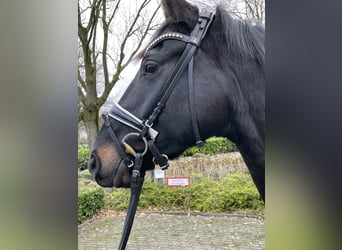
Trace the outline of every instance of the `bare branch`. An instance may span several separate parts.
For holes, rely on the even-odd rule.
[[[86,83],[83,79],[81,75],[81,73],[79,69],[79,66],[78,68],[78,80],[84,90],[86,89]]]
[[[115,84],[119,79],[121,72],[125,69],[136,53],[140,48],[144,38],[145,38],[156,15],[160,7],[158,6],[154,12],[145,29],[142,36],[140,38],[138,44],[133,51],[132,51],[127,59],[124,53],[127,43],[129,39],[139,28],[135,28],[142,13],[143,9],[152,1],[150,0],[143,1],[135,15],[134,20],[130,24],[128,30],[121,43],[119,53],[119,58],[116,64],[116,70],[112,77],[110,82],[109,79],[105,79],[105,86],[104,90],[102,94],[98,100],[98,105],[102,105],[107,98],[111,90]],[[105,72],[107,69],[107,62],[103,62],[104,70]],[[106,58],[107,51],[103,51],[103,58]],[[126,59],[126,63],[122,62]],[[106,72],[105,75],[106,78]]]
[[[109,26],[106,20],[106,0],[103,0],[104,2],[102,14],[103,32],[103,39],[102,58],[102,62],[104,74],[105,86],[109,84],[109,78],[107,60],[106,56],[107,56],[108,37],[108,32]],[[118,6],[119,5],[115,6],[118,7]]]
[[[86,28],[88,32],[91,28],[95,27],[94,26],[94,20],[96,23],[96,14],[102,2],[102,0],[93,0],[93,3],[91,5],[91,12],[89,18],[88,24]],[[91,31],[90,33],[92,33]]]
[[[124,38],[123,42],[121,43],[120,50],[120,55],[119,60],[117,66],[117,71],[121,71],[123,66],[122,64],[125,56],[124,51],[125,47],[129,37],[132,35],[132,32],[140,16],[142,11],[150,1],[151,0],[145,0],[141,5],[133,21],[130,26],[129,30],[128,30],[126,35]],[[141,43],[143,41],[140,41],[140,45]],[[159,5],[158,8],[159,10]],[[112,81],[113,83],[113,80]]]
[[[119,8],[120,2],[121,4],[121,0],[118,0],[115,7],[113,12],[109,19],[108,24],[109,25],[110,25]]]
[[[79,85],[78,87],[78,97],[82,104],[85,105],[86,105],[86,94],[85,96],[81,88],[80,87]]]
[[[100,13],[101,3],[102,5],[103,0],[99,0],[96,5],[94,4],[93,3],[92,9],[93,7],[92,11],[93,15],[92,16],[93,20],[90,19],[89,23],[88,24],[87,30],[88,32],[90,27],[89,24],[91,24],[91,29],[89,33],[88,41],[88,45],[92,39],[93,36],[95,36],[96,30],[97,25]],[[93,39],[94,42],[97,39]],[[95,4],[96,0],[94,0],[94,2]],[[94,49],[93,51],[95,51]]]
[[[140,39],[138,44],[135,49],[131,54],[129,58],[126,63],[122,66],[123,69],[126,68],[134,56],[140,49],[143,41],[146,37],[148,33],[151,28],[152,23],[154,20],[154,19],[160,8],[160,5],[159,5],[154,12],[145,29],[143,34],[142,35],[141,39]]]

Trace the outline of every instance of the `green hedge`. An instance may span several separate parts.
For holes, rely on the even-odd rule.
[[[83,170],[87,169],[87,164],[89,157],[90,152],[89,151],[88,146],[84,144],[79,144],[78,147],[78,168],[79,170]]]
[[[86,219],[94,215],[97,211],[98,210],[104,207],[104,191],[102,188],[98,187],[79,187],[78,194],[78,222],[82,222]]]
[[[220,153],[234,152],[237,151],[236,145],[225,138],[219,137],[212,137],[208,139],[207,139],[205,144],[201,147],[199,147],[195,146],[188,149],[183,153],[183,156],[192,156],[197,153],[205,154],[208,155],[212,155]]]
[[[189,187],[175,187],[159,186],[158,183],[146,180],[144,184],[143,189],[139,203],[139,207],[144,209],[153,208],[160,210],[187,210],[205,212],[224,212],[240,210],[244,209],[256,211],[262,210],[264,206],[254,185],[249,175],[244,173],[235,173],[227,176],[219,181],[215,181],[201,175],[195,175],[191,176],[191,183]],[[116,189],[106,200],[106,207],[116,210],[123,210],[128,208],[130,191],[126,189]]]

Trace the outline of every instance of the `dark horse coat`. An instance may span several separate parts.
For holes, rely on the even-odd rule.
[[[212,136],[223,136],[235,143],[248,167],[254,182],[263,200],[265,199],[265,159],[264,155],[265,133],[265,112],[264,29],[259,26],[232,18],[222,6],[218,4],[213,22],[194,57],[194,78],[195,90],[194,97],[196,104],[195,111],[202,140]],[[121,106],[142,120],[147,119],[155,106],[162,88],[185,47],[185,43],[175,40],[165,40],[144,54],[144,50],[140,55],[142,60],[140,69],[119,102]],[[160,133],[154,142],[160,152],[167,155],[171,158],[178,156],[187,148],[194,145],[195,141],[189,106],[189,98],[187,82],[187,70],[185,70],[179,80],[166,103],[165,108],[152,126]],[[131,172],[123,162],[111,140],[106,129],[102,127],[98,135],[89,164],[89,168],[98,183],[103,186],[130,187]],[[165,15],[165,21],[155,33],[154,38],[168,32],[177,32],[189,35],[198,20],[198,8],[182,0],[163,0],[162,4]],[[130,128],[113,120],[110,124],[120,140],[128,133],[132,132]],[[143,161],[143,170],[153,169],[152,155],[148,152]],[[138,148],[140,145],[131,145]]]

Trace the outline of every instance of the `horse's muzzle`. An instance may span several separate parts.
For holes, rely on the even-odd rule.
[[[99,159],[94,151],[91,154],[90,159],[88,161],[88,169],[90,173],[91,173],[94,178],[95,178],[96,174],[99,172],[100,168],[100,163]]]

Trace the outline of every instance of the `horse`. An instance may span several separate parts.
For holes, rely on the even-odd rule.
[[[165,15],[165,20],[156,31],[150,44],[138,56],[141,60],[141,65],[134,78],[119,101],[108,114],[103,115],[105,121],[98,134],[88,164],[88,168],[98,184],[104,187],[118,187],[129,188],[131,184],[135,156],[139,154],[141,165],[139,170],[142,174],[158,165],[165,170],[168,166],[167,160],[178,156],[189,147],[202,144],[205,139],[213,136],[226,137],[236,145],[246,164],[262,200],[265,201],[265,159],[264,155],[265,131],[265,116],[264,27],[234,18],[221,3],[216,6],[215,15],[201,14],[198,7],[183,0],[162,0],[161,4]]]

